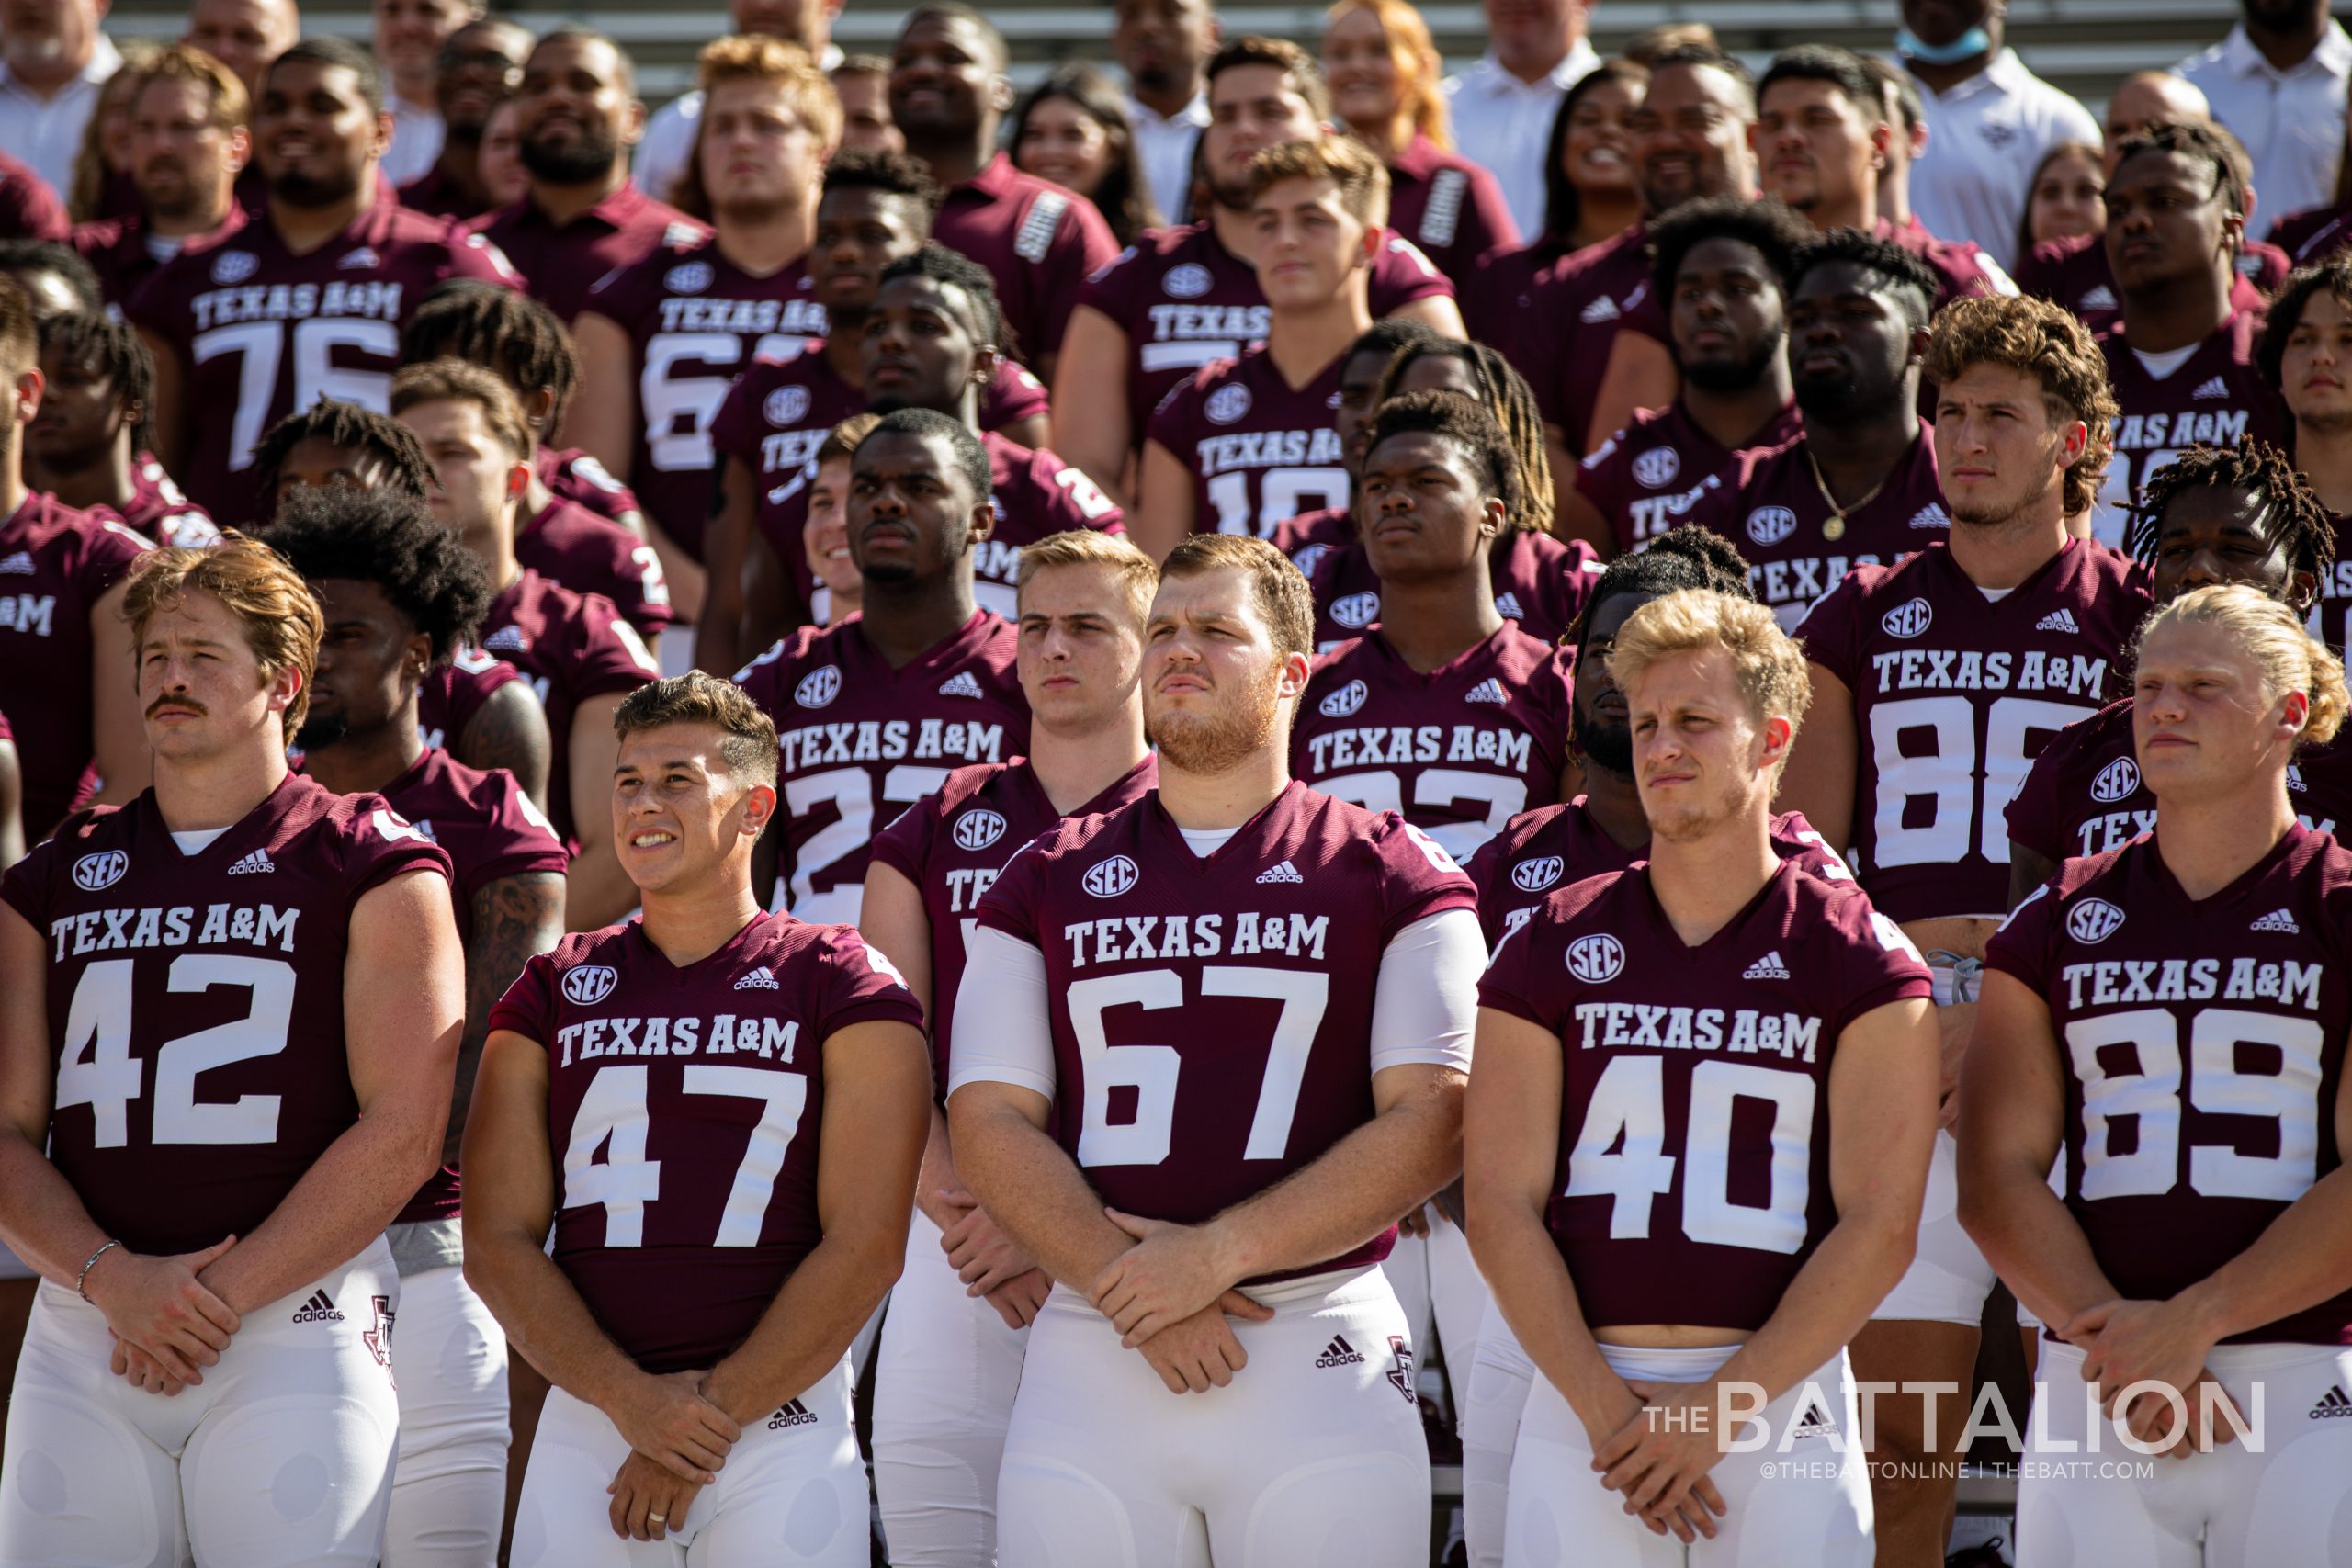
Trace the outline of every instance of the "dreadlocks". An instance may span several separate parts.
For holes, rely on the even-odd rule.
[[[427,498],[434,480],[430,463],[413,434],[390,417],[348,402],[322,398],[309,410],[287,417],[265,433],[254,450],[253,466],[263,504],[274,506],[282,467],[296,446],[315,438],[345,450],[374,456],[390,469],[390,487],[422,502]]]
[[[579,366],[568,333],[553,311],[518,290],[474,280],[456,280],[440,285],[428,294],[401,334],[401,359],[405,366],[452,357],[485,367],[509,383],[527,409],[541,390],[550,394],[550,405],[538,433],[542,440],[558,428],[578,386]]]
[[[1549,534],[1553,524],[1553,479],[1545,448],[1543,418],[1531,388],[1498,351],[1485,344],[1441,338],[1431,343],[1408,343],[1397,350],[1383,376],[1373,400],[1375,410],[1397,393],[1397,385],[1406,367],[1422,357],[1451,358],[1469,366],[1487,406],[1510,442],[1516,462],[1521,504],[1511,518],[1512,528]]]
[[[2333,516],[2278,448],[2243,434],[2235,445],[2189,447],[2148,478],[2128,526],[2126,550],[2143,563],[2154,563],[2163,514],[2176,498],[2193,488],[2207,487],[2239,490],[2261,502],[2267,534],[2285,551],[2292,570],[2323,580],[2336,556]]]
[[[47,318],[40,323],[40,343],[43,355],[55,355],[62,363],[90,367],[111,381],[118,410],[136,407],[137,414],[130,425],[131,449],[135,453],[151,448],[154,366],[151,352],[132,327],[97,313],[76,311]]]
[[[1600,574],[1564,642],[1581,648],[1600,604],[1620,594],[1634,593],[1646,600],[1686,590],[1713,591],[1739,598],[1754,598],[1748,579],[1749,566],[1729,541],[1709,530],[1686,524],[1652,541],[1644,550],[1617,557]]]

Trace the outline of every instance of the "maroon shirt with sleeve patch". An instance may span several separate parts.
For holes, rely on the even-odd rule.
[[[743,272],[728,260],[715,237],[697,237],[684,244],[667,243],[594,284],[582,310],[608,319],[629,337],[639,412],[631,480],[650,516],[689,554],[699,559],[703,532],[716,499],[716,458],[710,426],[732,382],[757,357],[792,355],[826,331],[826,312],[815,299],[804,264],[797,261],[763,278]]]
[[[1758,600],[1772,609],[1782,628],[1793,630],[1812,604],[1856,568],[1890,562],[1947,537],[1951,523],[1940,494],[1931,430],[1923,421],[1918,437],[1871,501],[1845,516],[1839,536],[1829,537],[1834,514],[1815,476],[1803,435],[1781,446],[1740,451],[1725,469],[1701,481],[1684,521],[1708,528],[1731,541],[1749,563],[1749,584]]]
[[[1520,235],[1495,176],[1479,164],[1441,149],[1426,136],[1417,135],[1389,165],[1390,193],[1387,227],[1410,241],[1460,289],[1471,282],[1480,258],[1518,245]]]
[[[394,810],[449,856],[454,874],[456,917],[461,942],[469,942],[474,900],[499,879],[535,873],[564,876],[571,859],[553,827],[505,770],[486,773],[465,766],[441,750],[430,750],[379,793]],[[403,1208],[395,1224],[455,1218],[460,1208],[460,1181],[457,1167],[445,1164]]]
[[[0,706],[12,714],[17,731],[23,789],[22,818],[28,839],[38,840],[67,814],[94,751],[94,722],[92,608],[124,578],[149,542],[108,514],[79,512],[35,491],[0,527]]]
[[[854,921],[861,912],[864,878],[876,832],[943,785],[953,770],[974,763],[1011,761],[1028,750],[1029,712],[1015,672],[1017,633],[1010,623],[979,610],[960,630],[902,668],[893,669],[867,638],[857,617],[830,628],[808,626],[780,640],[732,678],[773,719],[779,734],[780,890],[801,919]]]
[[[2119,312],[2122,305],[2102,235],[2083,235],[2037,243],[2018,265],[2014,278],[2022,293],[2047,299],[2087,321]],[[2233,310],[2260,311],[2296,262],[2274,235],[2271,243],[2247,241],[2237,258],[2230,301]]]
[[[1988,943],[1985,964],[2019,981],[2047,1004],[2065,1091],[2062,1196],[2102,1271],[2123,1299],[2168,1300],[2238,1257],[2343,1158],[2335,1129],[2352,1005],[2352,855],[2329,836],[2297,826],[2236,881],[2205,899],[2192,899],[2173,876],[2151,837],[2094,858],[2074,860],[2021,905]],[[2227,1341],[2352,1345],[2352,1288]]]
[[[450,231],[446,223],[388,203],[369,208],[341,233],[300,256],[287,249],[274,223],[264,218],[192,243],[125,304],[124,314],[177,360],[188,457],[177,479],[194,502],[226,525],[248,525],[262,514],[252,459],[261,434],[284,417],[329,396],[385,412],[402,328],[432,288],[453,277],[511,285],[520,280],[493,244]]]
[[[219,541],[220,529],[204,511],[187,500],[153,456],[141,451],[131,460],[132,495],[125,505],[113,511],[122,521],[150,541],[168,547],[202,547]]]
[[[98,275],[106,302],[119,310],[142,286],[189,244],[205,243],[245,226],[250,217],[244,209],[232,203],[220,229],[203,236],[164,240],[153,234],[138,214],[101,219],[75,225],[67,241]]]
[[[522,673],[513,665],[475,647],[459,648],[448,661],[429,671],[419,687],[420,738],[428,749],[455,749],[469,725],[500,687],[522,680]]]
[[[1581,460],[1575,489],[1611,525],[1622,552],[1639,548],[1679,525],[1693,491],[1732,461],[1735,452],[1781,446],[1802,434],[1802,421],[1792,402],[1749,437],[1727,448],[1697,424],[1679,399],[1663,410],[1637,410],[1631,423]]]
[[[2150,474],[2171,462],[2183,448],[2202,445],[2231,446],[2246,434],[2285,450],[2292,427],[2276,394],[2265,384],[2254,356],[2264,318],[2257,312],[2240,310],[2198,345],[2183,363],[2158,378],[2125,341],[2120,317],[2098,334],[2120,411],[2114,432],[2114,453],[2093,516],[2094,538],[2111,547],[2121,545],[2131,506],[2137,502]]]
[[[1078,301],[1096,310],[1122,330],[1128,339],[1128,405],[1132,445],[1140,449],[1151,414],[1173,389],[1203,368],[1262,344],[1272,318],[1252,265],[1226,249],[1208,222],[1148,231],[1086,282]],[[1377,320],[1418,299],[1453,295],[1453,285],[1408,239],[1391,231],[1373,264],[1368,285],[1368,310]]]
[[[1498,611],[1529,636],[1554,644],[1575,624],[1605,564],[1586,543],[1519,529],[1499,541],[1490,554],[1490,583]],[[1350,519],[1340,514],[1350,536],[1346,541],[1319,554],[1308,574],[1317,612],[1316,636],[1318,650],[1328,650],[1378,626],[1381,583]]]
[[[1330,420],[1339,401],[1339,374],[1346,355],[1331,361],[1304,387],[1292,388],[1265,348],[1255,348],[1234,360],[1208,367],[1171,392],[1149,418],[1148,437],[1179,460],[1193,478],[1195,531],[1270,536],[1282,522],[1318,507],[1346,507],[1351,498],[1351,483],[1344,452]]]
[[[1094,204],[1071,190],[1016,170],[1008,155],[999,152],[977,175],[947,189],[934,218],[931,239],[984,266],[994,278],[1001,307],[1023,357],[1056,354],[1084,281],[1118,254],[1119,245]]]
[[[1830,1179],[1830,1073],[1845,1028],[1882,1006],[1932,994],[1928,970],[1907,941],[1850,883],[1825,881],[1786,859],[1753,901],[1705,943],[1687,947],[1657,902],[1645,863],[1550,894],[1533,919],[1501,944],[1480,987],[1481,1004],[1525,1020],[1560,1038],[1563,1071],[1558,1161],[1545,1217],[1589,1326],[1681,1323],[1754,1332],[1838,1220]]]
[[[1557,427],[1569,453],[1581,455],[1595,410],[1595,399],[1618,332],[1642,315],[1657,315],[1655,337],[1667,341],[1663,313],[1655,309],[1645,227],[1637,223],[1618,235],[1568,254],[1533,276],[1514,312],[1497,316],[1503,301],[1489,299],[1483,329],[1529,381],[1545,420]]]
[[[2054,863],[2106,853],[2154,829],[2158,802],[2142,780],[2135,753],[2132,699],[2128,697],[2064,729],[2043,748],[2006,814],[2009,840]],[[2288,773],[2289,798],[2304,828],[2333,834],[2340,822],[2352,826],[2352,746],[2340,741],[2301,749]]]
[[[1434,842],[1392,813],[1369,813],[1295,781],[1213,854],[1197,856],[1153,792],[1116,812],[1069,819],[1008,863],[980,905],[979,924],[1036,947],[1044,958],[1055,1070],[1054,1134],[1106,1203],[1148,1218],[1199,1224],[1306,1167],[1374,1117],[1371,1047],[1375,976],[1390,940],[1413,922],[1475,905],[1470,882]],[[1342,1256],[1288,1275],[1377,1263],[1394,1242],[1394,1227]]]
[[[1027,761],[1010,763],[985,763],[959,769],[874,840],[872,859],[902,874],[921,894],[930,935],[932,1009],[930,1026],[935,1095],[944,1102],[948,1082],[955,1007],[967,958],[967,934],[977,923],[978,904],[1013,853],[1063,820]],[[1075,818],[1102,814],[1128,806],[1157,785],[1157,756],[1148,753],[1142,761],[1071,813]]]
[[[502,251],[528,281],[530,294],[569,323],[581,310],[594,287],[607,275],[641,259],[662,244],[690,244],[710,232],[707,225],[626,183],[567,222],[557,224],[528,197],[461,226],[458,231],[482,234]]]
[[[561,449],[541,446],[535,451],[534,465],[537,476],[558,498],[570,501],[600,516],[619,523],[629,514],[642,510],[634,491],[612,476],[598,460],[578,448]]]
[[[651,943],[638,921],[566,937],[552,952],[532,958],[489,1021],[540,1043],[548,1066],[548,1128],[559,1195],[551,1254],[601,1328],[644,1371],[657,1374],[712,1366],[743,1344],[801,1260],[822,1240],[819,1183],[826,1040],[853,1025],[880,1021],[921,1027],[921,1010],[892,966],[848,927],[814,925],[761,913],[717,952],[681,969]]]
[[[522,567],[582,595],[600,594],[608,599],[642,636],[656,636],[674,620],[666,578],[654,549],[624,526],[559,496],[517,531],[514,541],[515,558]]]
[[[1589,877],[1622,871],[1648,857],[1648,840],[1630,850],[1617,844],[1591,816],[1583,795],[1573,801],[1542,807],[1516,817],[1477,851],[1465,868],[1478,890],[1480,920],[1489,950],[1530,921],[1551,890],[1570,886]],[[1776,852],[1826,880],[1852,882],[1852,873],[1801,813],[1788,812],[1770,818],[1770,839]]]
[[[1813,609],[1796,633],[1809,659],[1845,683],[1852,696],[1857,743],[1851,844],[1860,882],[1878,908],[1900,922],[1943,917],[1998,918],[2007,908],[2009,848],[2004,813],[2041,749],[2067,727],[2090,716],[2121,687],[2127,647],[2152,604],[2140,569],[2092,542],[2070,539],[2051,561],[1997,602],[1988,599],[1953,561],[1949,547],[1930,547],[1897,566],[1859,568]]]
[[[1291,731],[1291,773],[1318,791],[1373,811],[1396,811],[1459,861],[1465,861],[1515,815],[1558,799],[1559,779],[1568,755],[1570,655],[1506,622],[1493,636],[1429,673],[1416,671],[1376,629],[1318,657]]]
[[[99,1227],[137,1253],[172,1256],[255,1231],[324,1151],[359,1119],[345,1046],[345,983],[351,911],[366,893],[395,875],[423,868],[447,877],[449,859],[375,795],[338,795],[295,773],[201,852],[183,853],[148,791],[123,808],[100,807],[79,818],[6,873],[0,896],[41,935],[48,953],[49,1048],[56,1075],[48,1153]]]

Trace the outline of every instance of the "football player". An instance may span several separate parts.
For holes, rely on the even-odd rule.
[[[1948,543],[1932,543],[1896,565],[1858,567],[1808,613],[1797,635],[1805,646],[1815,705],[1805,743],[1790,764],[1781,800],[1806,816],[1833,846],[1853,846],[1856,871],[1872,903],[1929,956],[1940,1014],[1942,1110],[1916,1261],[1852,1347],[1856,1371],[1868,1382],[1947,1385],[1942,1396],[1905,1393],[1876,1402],[1872,1453],[1879,1538],[1891,1562],[1925,1562],[1948,1540],[1978,1332],[1993,1271],[1958,1224],[1953,1187],[1953,1100],[1985,941],[2007,907],[2008,849],[2002,814],[2037,752],[2060,730],[2093,715],[2120,690],[2126,647],[2149,604],[2141,575],[2128,558],[2070,534],[2066,519],[2088,512],[2106,466],[2114,405],[2096,344],[2075,317],[2043,299],[1958,299],[1938,314],[1928,349],[1927,374],[1936,391],[1935,452],[1952,522]]]
[[[45,382],[40,409],[28,431],[24,455],[28,483],[75,509],[107,509],[152,542],[199,547],[219,538],[218,526],[187,499],[147,451],[154,363],[146,346],[128,324],[94,313],[74,312],[47,318],[40,325],[41,366]]]
[[[438,361],[403,368],[393,381],[391,411],[416,436],[435,478],[427,499],[437,520],[458,534],[489,575],[494,595],[482,620],[481,649],[514,664],[545,710],[551,739],[548,814],[560,836],[576,848],[567,892],[566,920],[572,930],[593,930],[621,916],[636,903],[603,811],[617,742],[609,720],[622,695],[660,673],[658,660],[608,599],[574,592],[519,565],[514,547],[518,508],[531,471],[532,434],[506,384],[486,369],[457,361]]]
[[[898,964],[931,1021],[935,1094],[944,1100],[951,1057],[952,1023],[977,905],[1015,852],[1067,818],[1083,818],[1125,807],[1156,784],[1156,762],[1145,741],[1139,686],[1143,628],[1158,571],[1124,539],[1077,530],[1037,541],[1021,558],[1018,672],[1033,717],[1028,758],[960,769],[877,838],[866,878],[860,931]],[[1030,1325],[1051,1281],[962,1187],[943,1111],[934,1108],[904,1270],[892,1293],[876,1375],[874,1442],[876,1483],[892,1562],[901,1568],[961,1568],[995,1562],[997,1476]]]
[[[384,1231],[439,1162],[463,1018],[463,956],[450,906],[448,857],[376,795],[339,795],[287,768],[286,747],[302,726],[322,615],[298,574],[264,546],[234,540],[146,557],[124,600],[156,782],[130,805],[80,815],[0,880],[0,1235],[43,1275],[11,1399],[0,1508],[0,1562],[175,1565],[188,1561],[284,1565],[374,1561],[382,1548],[399,1419],[389,1353],[401,1288]]]
[[[401,1435],[384,1556],[387,1568],[469,1568],[495,1555],[503,1516],[509,1436],[506,1342],[486,1307],[463,1280],[458,1155],[491,1008],[530,959],[562,937],[567,852],[548,822],[508,773],[478,772],[421,740],[416,699],[422,679],[473,638],[492,593],[481,566],[420,501],[394,490],[311,489],[293,497],[260,537],[305,578],[325,615],[309,711],[296,739],[307,775],[336,794],[377,794],[452,858],[466,975],[466,1025],[439,1168],[401,1210],[387,1235],[401,1283],[397,1340]]]
[[[1012,626],[974,602],[975,558],[992,528],[989,457],[967,423],[931,409],[907,408],[884,416],[854,453],[848,510],[850,547],[864,581],[861,616],[831,628],[805,627],[775,644],[733,677],[777,723],[782,806],[762,850],[761,879],[775,881],[777,897],[805,919],[849,920],[856,917],[874,835],[965,764],[1010,761],[1028,750],[1029,714],[1014,671],[1016,635]]]
[[[622,1561],[865,1568],[870,1549],[866,1487],[853,1423],[847,1348],[899,1269],[924,1131],[929,1074],[918,1006],[889,964],[851,930],[765,914],[751,888],[752,844],[776,807],[775,729],[740,689],[698,671],[641,687],[613,716],[622,738],[607,810],[644,912],[641,920],[570,937],[531,962],[493,1011],[463,1156],[474,1185],[465,1209],[466,1271],[514,1342],[553,1382],[530,1459],[513,1555],[517,1568]]]
[[[1309,674],[1310,609],[1305,581],[1268,542],[1204,534],[1170,554],[1148,624],[1143,679],[1146,727],[1160,759],[1158,787],[1125,808],[1067,821],[1010,861],[982,900],[956,1008],[948,1109],[959,1173],[992,1218],[1057,1283],[1032,1330],[1000,1476],[1000,1551],[1007,1562],[1066,1568],[1118,1561],[1159,1568],[1206,1555],[1234,1563],[1420,1563],[1428,1551],[1429,1472],[1404,1317],[1378,1264],[1406,1214],[1455,1174],[1473,979],[1482,960],[1469,883],[1438,845],[1397,817],[1330,799],[1288,775],[1288,728]]]
[[[2025,1306],[2052,1326],[2018,1508],[2020,1562],[2092,1561],[2122,1552],[2158,1568],[2327,1562],[2343,1554],[2335,1532],[2352,1487],[2352,1422],[2328,1417],[2352,1404],[2352,1190],[2340,1169],[2352,1122],[2343,1057],[2352,1021],[2352,855],[2296,821],[2287,777],[2299,747],[2330,740],[2346,712],[2343,667],[2274,596],[2237,583],[2193,590],[2156,612],[2136,647],[2132,715],[2138,766],[2158,802],[2155,829],[2110,852],[2069,861],[1992,939],[1977,1030],[1964,1069],[1961,1186],[1964,1221]],[[2054,1461],[2095,1447],[2124,1462],[2098,1465]]]
[[[1530,923],[1504,940],[1485,979],[1465,1143],[1469,1235],[1501,1311],[1537,1369],[1510,1471],[1505,1560],[1517,1568],[1554,1568],[1575,1561],[1678,1563],[1694,1539],[1732,1560],[1813,1564],[1867,1561],[1872,1517],[1845,1346],[1909,1260],[1934,1129],[1935,1077],[1929,976],[1909,942],[1849,882],[1820,877],[1777,852],[1770,840],[1771,795],[1807,705],[1804,656],[1760,604],[1720,592],[1684,590],[1642,606],[1619,628],[1607,660],[1630,714],[1634,771],[1651,836],[1648,863],[1553,892]],[[1731,1395],[1744,1397],[1791,1473],[1729,1458]]]
[[[266,71],[253,114],[254,164],[267,188],[266,205],[245,225],[187,246],[125,305],[125,314],[146,338],[154,358],[153,452],[193,500],[223,525],[248,525],[267,514],[254,475],[254,448],[269,426],[330,395],[383,410],[401,325],[434,284],[456,276],[509,285],[518,280],[495,246],[378,197],[378,165],[391,136],[381,72],[372,56],[345,39],[314,36],[288,48]]]

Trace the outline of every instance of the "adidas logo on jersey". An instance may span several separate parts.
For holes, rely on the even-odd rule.
[[[28,551],[18,551],[0,560],[0,574],[31,575],[37,572],[35,561]]]
[[[1586,324],[1595,324],[1621,319],[1622,312],[1616,302],[1604,294],[1590,301],[1580,312],[1580,321]]]
[[[1808,1405],[1791,1434],[1795,1438],[1835,1435],[1838,1429],[1836,1425],[1820,1404],[1816,1403]]]
[[[1363,1363],[1365,1358],[1352,1348],[1344,1336],[1338,1336],[1331,1340],[1315,1363],[1317,1368],[1334,1368],[1348,1365]]]
[[[371,269],[382,265],[379,254],[370,247],[362,246],[345,254],[338,262],[338,268],[347,270]]]
[[[1255,880],[1260,885],[1290,884],[1297,885],[1303,884],[1304,878],[1290,861],[1286,860],[1261,873]]]
[[[2348,1395],[2339,1382],[2332,1385],[2309,1411],[2306,1418],[2318,1419],[2352,1417],[2352,1397]]]
[[[775,1413],[767,1424],[768,1430],[778,1430],[817,1424],[819,1418],[806,1407],[801,1400],[792,1400]]]
[[[2191,394],[2193,400],[2225,399],[2230,393],[2225,378],[2218,374],[2196,387]]]
[[[2287,785],[2291,793],[2304,793],[2307,787],[2299,765],[2290,763],[2287,770]]]
[[[1525,619],[1524,613],[1514,592],[1507,591],[1495,598],[1495,605],[1498,615],[1510,619]]]
[[[941,695],[977,699],[983,699],[984,694],[975,676],[970,671],[961,671],[951,677],[938,688]]]
[[[779,983],[769,970],[762,968],[748,972],[734,983],[733,989],[739,991],[757,989],[780,990]]]
[[[1510,697],[1498,679],[1490,678],[1480,682],[1465,694],[1464,701],[1468,703],[1507,704]]]
[[[2078,634],[2080,629],[2070,610],[2062,608],[2044,616],[2036,623],[2035,629],[2064,632],[2070,634]]]
[[[2094,287],[2081,297],[2078,302],[2078,311],[2109,310],[2118,309],[2118,299],[2110,288],[2104,284]]]
[[[522,651],[529,647],[529,639],[519,626],[512,625],[500,628],[482,640],[481,646],[484,650]]]
[[[1949,516],[1939,503],[1930,502],[1911,516],[1907,525],[1908,528],[1919,530],[1948,530],[1951,525]]]
[[[228,868],[227,874],[242,874],[269,873],[274,872],[275,866],[265,848],[256,850],[239,859]]]
[[[2248,928],[2249,931],[2286,934],[2300,934],[2300,928],[2289,910],[2282,908],[2255,919]]]
[[[1790,979],[1792,976],[1775,949],[1753,963],[1744,971],[1742,978],[1752,980],[1775,979]]]
[[[290,1321],[297,1324],[322,1321],[343,1322],[345,1316],[323,1290],[314,1291],[311,1296],[292,1315]]]

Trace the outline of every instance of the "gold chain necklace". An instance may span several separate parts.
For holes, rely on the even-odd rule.
[[[1808,444],[1805,453],[1812,476],[1822,498],[1831,513],[1822,525],[1823,538],[1833,542],[1841,539],[1847,531],[1846,519],[1852,513],[1870,504],[1878,495],[1894,474],[1892,468],[1867,491],[1849,505],[1841,507],[1833,495],[1814,453]]]

